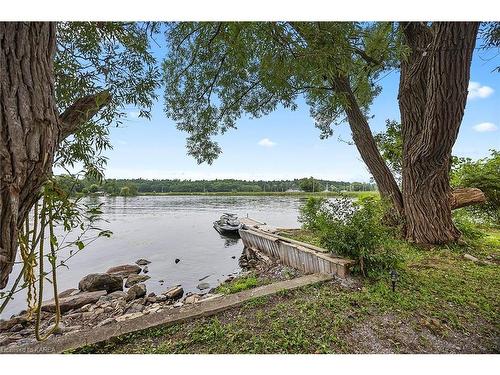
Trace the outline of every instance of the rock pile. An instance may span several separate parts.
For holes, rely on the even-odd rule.
[[[160,294],[148,293],[144,281],[149,280],[149,276],[141,274],[141,267],[134,265],[120,265],[109,269],[104,273],[96,273],[85,276],[79,281],[78,289],[72,288],[58,294],[62,317],[58,330],[55,334],[59,335],[109,324],[139,317],[148,314],[160,312],[167,309],[173,309],[185,305],[204,301],[219,296],[211,293],[201,294],[188,293],[182,301],[184,290],[180,285],[170,287]],[[23,312],[17,316],[13,316],[10,320],[0,320],[0,348],[22,345],[35,341],[33,332],[34,328],[34,317],[28,319],[27,313]],[[55,300],[43,301],[41,316],[41,333],[48,332],[54,324]],[[140,258],[136,263],[145,266],[151,262]],[[124,291],[123,283],[128,290]]]
[[[160,294],[148,293],[145,283],[150,277],[144,274],[145,267],[152,262],[145,259],[138,259],[135,265],[120,265],[109,269],[104,273],[98,273],[87,275],[80,281],[78,289],[68,289],[58,294],[62,316],[57,335],[63,335],[68,333],[123,321],[192,304],[199,303],[219,297],[215,289],[210,289],[210,283],[202,282],[206,277],[200,279],[198,285],[199,293],[188,293],[184,296],[184,289],[179,285],[171,286]],[[275,262],[266,256],[250,249],[245,249],[240,259],[240,264],[246,271],[228,275],[224,282],[229,283],[239,277],[246,277],[252,273],[260,278],[276,281],[288,279],[299,276],[300,272],[294,269]],[[6,321],[0,320],[0,348],[22,345],[35,341],[33,332],[34,328],[34,319],[24,312]],[[50,330],[54,323],[55,300],[43,301],[41,316],[41,327],[42,335]],[[124,286],[129,289],[124,291]],[[159,283],[163,286],[163,280]]]

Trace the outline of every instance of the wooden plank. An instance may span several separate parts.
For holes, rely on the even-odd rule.
[[[261,251],[267,255],[276,258],[285,264],[298,269],[306,273],[312,273],[335,274],[345,278],[348,275],[350,266],[356,262],[326,253],[325,249],[318,250],[318,247],[298,241],[292,240],[255,228],[244,228],[239,231],[245,245]]]

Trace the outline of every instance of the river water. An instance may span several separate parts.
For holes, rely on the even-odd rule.
[[[77,288],[79,280],[87,274],[104,272],[110,267],[123,264],[133,264],[137,259],[144,258],[152,262],[148,265],[150,278],[146,283],[148,292],[162,293],[170,286],[180,284],[186,292],[195,290],[201,279],[209,275],[204,281],[215,287],[231,273],[239,271],[238,259],[244,249],[241,240],[224,238],[213,229],[212,223],[225,212],[235,213],[240,217],[248,216],[274,226],[283,227],[298,227],[298,208],[305,198],[289,197],[243,196],[140,196],[136,197],[114,197],[88,198],[90,203],[103,203],[103,218],[107,221],[99,223],[101,228],[111,230],[114,234],[109,238],[100,238],[86,247],[68,262],[69,269],[62,267],[58,268],[59,291],[71,288]],[[9,304],[1,317],[7,318],[25,308],[25,293],[19,292]],[[52,286],[47,282],[45,286],[44,300],[52,297]],[[19,272],[20,266],[16,264],[7,290]],[[177,257],[181,262],[174,263]]]

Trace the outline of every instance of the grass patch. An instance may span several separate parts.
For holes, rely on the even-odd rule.
[[[216,293],[231,294],[254,288],[263,285],[269,284],[271,282],[265,279],[259,278],[255,274],[251,274],[246,276],[238,277],[229,282],[219,285],[216,289]]]
[[[500,301],[498,297],[500,278],[497,265],[480,265],[463,258],[463,254],[468,253],[482,259],[490,255],[500,257],[500,231],[489,231],[486,236],[468,244],[425,249],[405,244],[400,248],[402,259],[398,269],[399,277],[395,293],[392,292],[389,275],[380,274],[370,279],[360,279],[354,288],[345,288],[334,282],[317,284],[252,300],[240,307],[228,310],[211,317],[172,326],[149,329],[78,350],[79,353],[350,353],[377,352],[414,353],[479,353],[500,351]],[[255,277],[250,276],[229,285],[226,292],[231,293],[257,286]]]

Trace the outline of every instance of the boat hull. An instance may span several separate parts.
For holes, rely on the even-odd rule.
[[[215,221],[213,227],[219,234],[229,236],[233,236],[231,237],[238,236],[239,238],[239,232],[238,232],[241,227],[242,226],[229,227],[220,225],[216,222]]]

